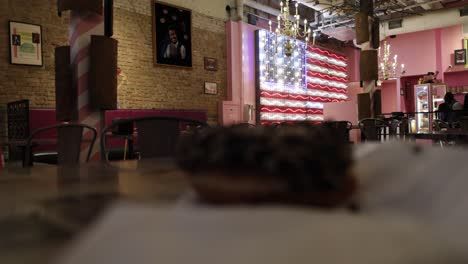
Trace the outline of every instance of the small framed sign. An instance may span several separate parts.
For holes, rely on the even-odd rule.
[[[217,60],[214,58],[205,57],[204,60],[204,66],[205,70],[213,71],[217,71]]]
[[[454,60],[455,60],[454,64],[457,65],[465,65],[466,63],[466,49],[459,49],[454,51]]]
[[[205,94],[216,95],[217,95],[218,91],[217,90],[217,83],[211,82],[205,82],[205,85],[204,90]]]
[[[11,21],[9,21],[10,63],[13,64],[24,65],[39,66],[43,66],[42,41],[42,35],[41,26],[33,24]]]

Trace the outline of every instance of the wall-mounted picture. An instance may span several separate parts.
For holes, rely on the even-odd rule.
[[[41,26],[37,25],[13,21],[9,21],[9,35],[10,57],[10,63],[15,64],[24,65],[41,66],[43,65],[42,42],[42,35]]]
[[[207,94],[216,95],[218,92],[217,87],[217,83],[211,82],[205,82],[205,94]]]
[[[172,5],[153,0],[152,2],[153,30],[153,39],[154,59],[156,65],[168,65],[188,67],[192,67],[192,38],[191,11],[187,9]]]
[[[217,60],[214,58],[205,57],[204,60],[204,66],[205,70],[213,71],[217,71]]]
[[[454,60],[455,60],[454,64],[458,65],[462,65],[466,64],[466,49],[459,49],[454,51]]]

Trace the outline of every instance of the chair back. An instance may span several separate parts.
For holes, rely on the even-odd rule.
[[[180,133],[180,122],[177,120],[159,120],[155,119],[153,120],[141,120],[135,121],[138,133],[138,140],[141,159],[167,157],[172,157],[175,153],[175,147],[178,141]]]
[[[336,135],[339,139],[343,139],[344,142],[349,142],[350,140],[350,131],[352,127],[352,123],[348,121],[326,121],[321,124],[326,127],[332,128]]]
[[[468,116],[464,116],[459,119],[459,120],[461,127],[462,130],[464,131],[468,131]]]
[[[176,148],[181,132],[183,126],[189,126],[206,127],[207,124],[198,120],[174,117],[152,116],[146,116],[148,117],[143,117],[124,119],[119,120],[104,128],[101,134],[101,159],[106,162],[109,150],[106,145],[106,140],[108,132],[113,130],[117,126],[124,124],[135,124],[137,134],[136,137],[140,159],[171,157],[175,155]]]
[[[386,131],[389,127],[387,123],[384,120],[376,118],[367,118],[359,120],[358,124],[361,131],[364,136],[364,139],[368,141],[379,141],[385,139],[387,135]]]
[[[29,100],[21,100],[18,101],[7,103],[7,135],[9,143],[9,160],[16,160],[21,159],[22,153],[20,150],[13,145],[20,144],[24,144],[30,134],[29,115]]]
[[[20,101],[11,102],[7,104],[7,114],[8,140],[26,140],[29,135],[29,100],[22,100]]]
[[[88,162],[97,137],[97,130],[90,126],[84,124],[74,123],[65,123],[63,124],[58,124],[38,129],[32,132],[27,141],[26,147],[26,151],[24,159],[24,166],[31,166],[33,162],[32,151],[32,146],[34,137],[41,133],[52,130],[56,130],[57,134],[57,153],[58,157],[57,161],[59,165],[72,165],[79,164],[80,160],[81,147],[83,142],[83,133],[85,128],[92,133],[91,143],[89,144],[86,158],[86,162]]]
[[[449,128],[450,124],[442,120],[438,119],[434,119],[433,122],[434,127],[434,131],[442,131],[440,130]]]

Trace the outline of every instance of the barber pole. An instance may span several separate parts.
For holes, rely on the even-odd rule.
[[[70,56],[72,65],[75,71],[74,85],[77,85],[78,95],[79,122],[85,124],[95,127],[100,132],[102,125],[101,112],[91,109],[89,96],[88,83],[90,62],[89,51],[92,35],[104,35],[104,17],[101,15],[89,12],[82,12],[72,11],[71,14],[69,29],[69,38],[71,55]],[[99,137],[98,137],[91,156],[93,160],[100,156],[98,154]],[[87,148],[83,146],[81,154],[82,159],[86,155]],[[86,134],[84,138],[88,138]]]

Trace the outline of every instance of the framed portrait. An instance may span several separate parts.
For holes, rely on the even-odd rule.
[[[217,71],[217,60],[214,58],[205,57],[204,60],[204,66],[205,70],[213,71]]]
[[[454,51],[454,58],[455,62],[453,63],[456,65],[462,65],[466,64],[466,49],[459,49]]]
[[[9,21],[9,35],[10,57],[10,63],[13,64],[24,65],[39,66],[43,66],[42,41],[42,30],[40,25],[31,24],[13,21]]]
[[[152,0],[153,32],[153,43],[154,61],[155,65],[168,65],[186,67],[192,67],[192,14],[190,10],[169,4],[163,3],[158,1]]]
[[[218,92],[217,87],[217,83],[211,82],[205,82],[205,88],[204,90],[205,94],[216,95],[217,95]]]

